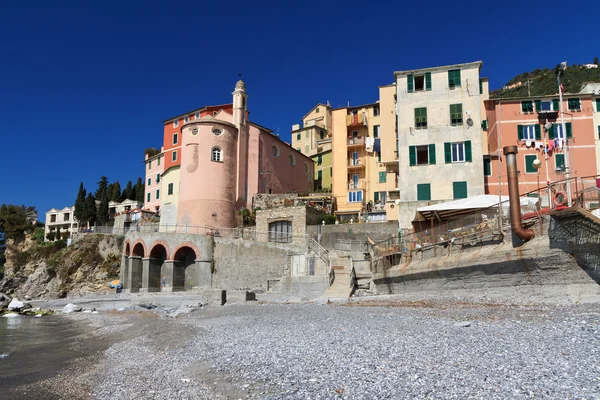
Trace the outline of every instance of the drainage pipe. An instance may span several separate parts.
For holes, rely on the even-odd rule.
[[[526,229],[522,228],[520,201],[518,182],[518,175],[516,157],[518,150],[518,146],[505,146],[503,150],[506,160],[508,180],[509,197],[510,207],[510,213],[512,230],[516,236],[525,241],[531,240],[535,235],[534,231],[530,229]]]

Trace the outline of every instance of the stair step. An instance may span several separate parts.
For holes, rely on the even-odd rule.
[[[332,269],[335,270],[343,270],[346,268],[342,265],[335,265],[337,266],[332,266]]]

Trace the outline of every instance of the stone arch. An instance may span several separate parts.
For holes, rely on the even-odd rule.
[[[197,260],[198,259],[200,258],[200,252],[195,244],[185,241],[187,242],[182,242],[177,245],[175,249],[171,254],[171,258],[167,258],[170,260],[176,261],[175,257],[177,253],[181,248],[188,247],[194,251]]]
[[[188,242],[179,245],[173,255],[173,290],[190,290],[197,284],[196,277],[197,277],[196,270],[196,260],[199,256],[196,246]]]
[[[135,242],[135,243],[132,250],[132,256],[136,256],[144,258],[145,257],[147,253],[146,246],[143,240],[139,240]]]
[[[131,252],[131,248],[129,240],[126,240],[124,248],[124,255],[128,257],[129,257]]]
[[[162,240],[158,240],[154,242],[148,247],[150,248],[150,252],[148,253],[148,257],[152,259],[152,255],[156,248],[156,246],[162,245],[166,252],[166,256],[165,260],[170,260],[169,245],[164,241]]]

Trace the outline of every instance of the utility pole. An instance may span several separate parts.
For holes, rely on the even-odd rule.
[[[564,118],[563,105],[562,87],[560,78],[566,69],[567,65],[566,61],[560,64],[557,68],[556,72],[557,76],[557,81],[559,92],[559,110],[561,118],[562,134],[564,138],[565,142],[565,171],[568,207],[572,206],[571,193],[570,174],[569,161],[568,140],[566,130],[566,126]]]

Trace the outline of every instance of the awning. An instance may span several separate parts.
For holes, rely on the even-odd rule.
[[[498,206],[499,196],[495,195],[481,195],[468,198],[447,202],[432,205],[418,208],[414,221],[421,221],[435,219],[441,222],[454,219],[462,215],[466,215],[480,210]],[[504,204],[508,205],[509,196],[502,196],[501,200]]]

